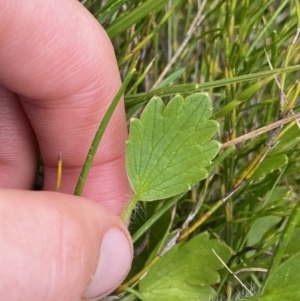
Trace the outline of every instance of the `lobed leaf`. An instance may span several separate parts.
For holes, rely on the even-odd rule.
[[[227,262],[231,255],[231,251],[229,247],[215,239],[209,239],[208,233],[203,233],[184,243],[180,243],[173,248],[168,252],[157,262],[140,282],[139,291],[144,300],[150,301],[154,300],[175,301],[187,300],[208,301],[215,293],[211,285],[219,282],[220,278],[217,270],[221,269],[223,265],[215,255],[212,249],[221,257],[223,261]]]
[[[132,119],[131,123],[129,139],[127,143],[126,156],[127,173],[133,190],[137,199],[146,201],[150,201],[170,197],[190,189],[195,183],[207,177],[207,171],[205,168],[217,154],[221,145],[219,142],[210,139],[214,136],[218,128],[218,123],[213,120],[208,120],[212,113],[210,99],[206,93],[197,93],[190,96],[185,99],[181,96],[177,95],[165,106],[160,97],[153,97],[144,110],[140,119]]]

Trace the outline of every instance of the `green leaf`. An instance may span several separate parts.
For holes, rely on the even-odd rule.
[[[297,253],[282,264],[271,274],[266,283],[262,295],[257,299],[260,301],[276,301],[280,300],[289,301],[296,301],[300,300],[300,263],[300,253]]]
[[[294,230],[290,239],[287,245],[285,250],[285,254],[283,255],[289,255],[287,256],[293,255],[296,253],[300,252],[300,225],[297,225],[297,226]]]
[[[108,2],[95,13],[94,16],[102,25],[102,26],[105,25],[106,22],[110,21],[114,14],[118,13],[118,12],[124,4],[124,0],[113,0],[115,1]]]
[[[250,229],[248,235],[247,246],[252,246],[258,244],[263,238],[266,233],[279,222],[282,218],[277,216],[273,216],[269,215],[271,216],[266,216],[259,218],[256,219]]]
[[[217,80],[202,83],[198,84],[183,84],[173,85],[165,87],[155,89],[148,92],[136,94],[126,95],[125,98],[125,105],[127,109],[128,109],[135,105],[148,101],[149,98],[155,95],[166,96],[172,95],[175,93],[191,93],[205,90],[213,88],[221,87],[236,83],[253,80],[273,74],[277,74],[299,70],[300,65],[295,65],[282,68],[268,70],[242,75],[236,77],[224,78]]]
[[[254,173],[251,177],[251,180],[256,180],[264,178],[267,175],[271,173],[275,170],[287,164],[288,162],[288,157],[284,154],[280,154],[282,155],[272,156],[268,157],[264,160],[262,162]]]
[[[275,148],[272,149],[270,153],[270,156],[283,152],[287,152],[288,150],[292,150],[297,148],[299,145],[300,144],[299,129],[297,124],[294,125],[286,131],[284,131],[282,136],[281,136],[279,141]]]
[[[257,82],[241,92],[240,94],[235,97],[237,98],[233,100],[222,108],[222,109],[214,115],[216,119],[220,118],[224,116],[230,112],[244,102],[251,99],[251,96],[263,87],[274,78],[273,76],[269,76],[258,82]]]
[[[140,119],[132,119],[131,123],[129,139],[127,143],[126,156],[127,173],[136,199],[150,201],[170,197],[188,190],[197,182],[207,177],[207,172],[205,168],[217,154],[220,148],[220,143],[211,139],[218,129],[218,123],[212,120],[208,120],[212,112],[209,96],[204,93],[198,93],[190,96],[185,99],[181,96],[177,95],[170,101],[166,107],[160,97],[153,97],[144,110]]]
[[[178,78],[185,72],[185,68],[181,68],[175,71],[163,80],[160,83],[156,88],[160,88],[168,86],[170,83],[174,81]]]
[[[113,39],[128,29],[132,25],[137,23],[145,17],[151,13],[156,10],[159,10],[166,4],[167,0],[148,0],[143,3],[125,15],[118,19],[109,26],[106,30],[111,40],[112,39]]]
[[[259,218],[256,219],[250,229],[248,235],[247,245],[250,246],[254,246],[260,243],[260,242],[263,243],[264,238],[267,234],[275,225],[279,223],[282,218],[277,216],[273,216],[269,215],[271,216],[266,216]],[[246,255],[247,258],[251,257],[256,252],[254,251],[248,251]]]
[[[190,300],[206,301],[216,293],[211,285],[219,282],[220,278],[217,270],[221,269],[223,265],[215,255],[212,250],[213,250],[221,257],[223,261],[227,262],[231,255],[231,251],[229,247],[215,239],[210,240],[208,233],[202,233],[186,243],[181,243],[177,245],[163,256],[152,268],[140,282],[139,291],[144,298],[143,299],[148,301],[157,300],[171,301]]]

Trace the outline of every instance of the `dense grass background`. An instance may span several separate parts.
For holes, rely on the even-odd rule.
[[[171,1],[161,0],[133,1],[119,0],[87,0],[82,2],[106,29],[114,45],[122,78],[135,67],[136,74],[125,94],[127,117],[139,116],[143,106],[153,95],[160,95],[166,102],[176,93],[188,95],[197,91],[207,91],[212,99],[214,118],[221,124],[216,140],[224,143],[278,121],[299,111],[299,47],[300,9],[298,0],[269,1],[261,0],[229,0],[219,1],[175,0]],[[299,143],[300,135],[299,128],[294,120],[274,130],[261,134],[229,148],[224,147],[211,170],[209,178],[195,186],[191,191],[173,201],[161,201],[149,204],[141,204],[132,219],[131,230],[138,252],[128,279],[140,271],[151,258],[154,249],[167,233],[181,226],[197,201],[201,198],[201,206],[194,220],[197,224],[191,231],[191,237],[206,230],[213,237],[219,238],[232,248],[234,255],[228,265],[233,272],[242,271],[238,275],[245,285],[257,292],[262,287],[266,273],[265,269],[269,269],[278,240],[292,210],[298,203],[300,177],[299,170],[300,147]],[[220,299],[228,300],[239,298],[236,294],[242,290],[241,286],[225,268],[221,273],[221,281],[215,287]],[[299,231],[297,227],[292,231],[292,241],[278,260],[282,260],[300,250]],[[134,296],[129,294],[122,299],[133,300]]]

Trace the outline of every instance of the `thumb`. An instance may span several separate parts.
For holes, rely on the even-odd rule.
[[[0,291],[1,300],[9,300],[78,301],[83,297],[87,299],[109,294],[116,288],[125,277],[130,268],[132,257],[132,247],[127,229],[119,217],[99,204],[79,197],[52,192],[37,192],[16,190],[0,189],[0,268],[1,272]]]

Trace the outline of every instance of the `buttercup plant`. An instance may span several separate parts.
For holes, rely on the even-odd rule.
[[[126,150],[126,164],[128,177],[134,194],[122,216],[123,220],[127,220],[131,212],[137,201],[151,201],[168,198],[188,190],[196,183],[206,178],[208,174],[205,168],[210,164],[212,159],[216,156],[221,146],[219,142],[210,139],[214,136],[218,128],[218,124],[216,121],[207,119],[212,115],[211,103],[208,94],[204,93],[196,93],[184,99],[181,95],[177,95],[165,106],[161,98],[157,97],[153,97],[144,109],[140,119],[132,119],[130,125],[130,132]]]

